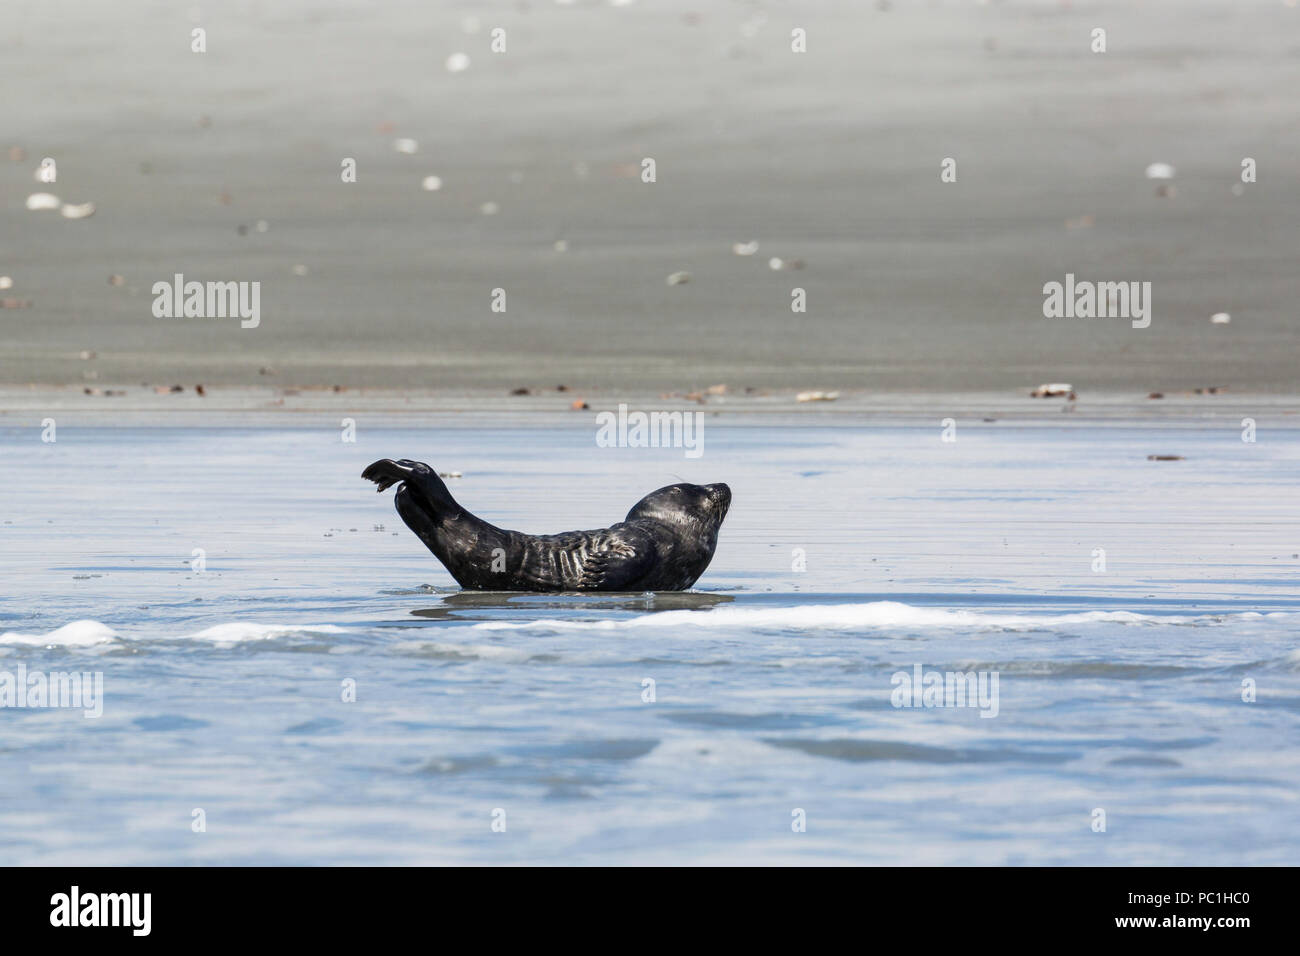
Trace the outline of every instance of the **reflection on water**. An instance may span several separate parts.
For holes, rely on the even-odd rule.
[[[467,616],[462,612],[487,611],[572,612],[613,611],[648,613],[672,610],[705,610],[734,601],[734,596],[730,594],[698,591],[622,593],[618,592],[539,594],[504,592],[462,591],[444,596],[439,606],[413,609],[408,613],[419,617],[437,619],[454,619]]]

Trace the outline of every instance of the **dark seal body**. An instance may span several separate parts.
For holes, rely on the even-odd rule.
[[[690,588],[709,565],[716,547],[718,532],[732,498],[728,485],[674,484],[652,492],[634,506],[623,521],[606,528],[549,535],[533,535],[497,528],[459,506],[435,470],[420,461],[383,459],[368,466],[361,477],[376,483],[380,492],[400,482],[395,501],[399,515],[465,589],[500,591],[672,591]]]

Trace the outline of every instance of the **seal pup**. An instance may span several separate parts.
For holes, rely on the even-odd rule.
[[[401,482],[394,499],[399,515],[465,589],[500,591],[672,591],[690,588],[709,565],[716,547],[717,533],[732,501],[727,484],[700,485],[681,483],[660,488],[641,499],[623,521],[606,528],[549,535],[533,535],[497,528],[459,506],[435,470],[420,461],[383,459],[370,464],[361,474],[381,491]]]

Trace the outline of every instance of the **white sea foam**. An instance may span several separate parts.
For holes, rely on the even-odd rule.
[[[114,630],[103,623],[92,620],[77,620],[45,634],[32,634],[9,632],[0,635],[0,644],[35,646],[57,646],[76,647],[89,646],[111,642],[118,636]]]
[[[815,604],[786,607],[724,607],[705,610],[673,610],[618,619],[588,620],[539,619],[530,621],[487,621],[468,625],[468,631],[575,630],[614,631],[638,629],[688,628],[754,630],[851,630],[889,628],[932,629],[1054,630],[1066,626],[1103,623],[1137,626],[1209,626],[1256,621],[1279,623],[1300,620],[1300,614],[1244,612],[1212,615],[1154,615],[1123,611],[1096,611],[1056,614],[1024,614],[912,606],[897,602],[883,601],[857,604]],[[0,645],[87,647],[125,639],[177,639],[229,644],[263,641],[296,636],[335,636],[352,632],[350,628],[326,624],[276,624],[234,621],[183,634],[122,635],[108,625],[92,620],[77,620],[45,634],[9,632],[0,635]],[[395,649],[418,654],[459,653],[481,658],[512,659],[523,652],[504,647],[487,645],[445,645],[409,641]]]
[[[332,625],[278,625],[249,622],[231,622],[210,627],[200,631],[180,636],[180,639],[188,639],[218,643],[236,643],[277,639],[282,637],[313,634],[332,635],[348,633],[348,629]]]
[[[746,607],[725,607],[706,610],[673,610],[622,619],[583,621],[544,619],[528,622],[482,622],[473,626],[481,630],[549,629],[568,630],[619,630],[637,628],[664,628],[805,629],[844,630],[887,627],[1022,630],[1053,629],[1063,626],[1096,623],[1157,626],[1162,625],[1208,626],[1235,620],[1292,618],[1296,615],[1279,613],[1264,615],[1255,612],[1197,616],[1150,615],[1123,611],[1095,611],[1061,614],[1027,614],[917,607],[897,602],[884,601],[861,604],[819,604],[774,608]]]
[[[195,640],[216,643],[236,643],[274,639],[288,636],[317,634],[332,635],[348,633],[348,629],[332,625],[300,625],[266,624],[250,622],[232,622],[213,626],[197,632],[182,635],[162,634],[145,636]],[[121,640],[123,636],[109,626],[95,620],[78,620],[45,634],[9,632],[0,635],[0,645],[85,647]]]

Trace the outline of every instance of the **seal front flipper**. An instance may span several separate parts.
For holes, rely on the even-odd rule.
[[[578,586],[581,590],[615,591],[633,589],[633,584],[648,575],[656,564],[657,554],[654,544],[647,534],[623,532],[593,541],[593,551],[583,559]]]

